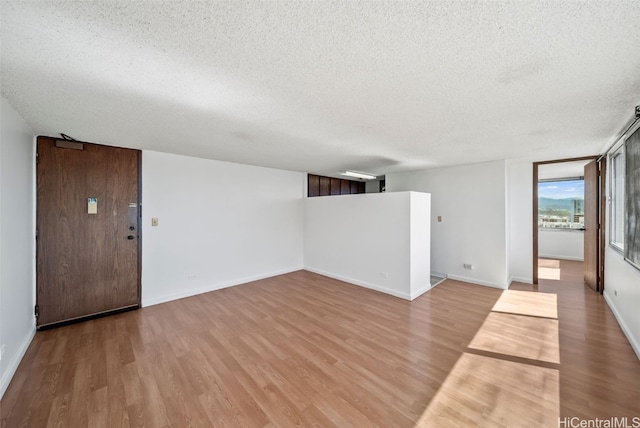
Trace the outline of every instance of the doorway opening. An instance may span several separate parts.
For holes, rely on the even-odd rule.
[[[601,293],[604,284],[600,269],[603,265],[602,254],[601,226],[603,213],[601,199],[604,195],[604,174],[600,174],[606,165],[596,156],[536,162],[533,166],[533,283],[538,284],[540,280],[566,280],[585,283]]]

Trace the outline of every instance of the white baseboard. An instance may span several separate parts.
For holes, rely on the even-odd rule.
[[[439,272],[432,271],[430,272],[431,276],[435,276],[443,278],[447,278],[447,275],[448,274]]]
[[[428,286],[423,287],[415,292],[411,293],[411,297],[410,300],[413,300],[430,290],[431,290],[432,287],[431,284],[426,285]]]
[[[574,261],[584,261],[584,258],[578,257],[559,255],[547,255],[539,254],[538,258],[556,259]]]
[[[146,307],[168,302],[171,301],[193,296],[230,287],[264,279],[301,270],[304,268],[300,266],[282,270],[254,276],[241,278],[236,280],[219,283],[197,288],[182,290],[179,292],[147,299],[144,298],[144,283],[143,286],[143,290],[142,307]]]
[[[17,352],[9,363],[5,372],[2,376],[0,383],[0,399],[2,398],[12,379],[16,371],[35,335],[36,331],[35,325],[34,325],[24,339],[19,348]]]
[[[406,293],[399,292],[395,290],[385,288],[377,285],[347,277],[342,276],[327,272],[320,269],[312,268],[314,267],[305,266],[304,269],[311,272],[315,273],[355,285],[370,289],[397,297],[402,299],[411,301],[412,299],[410,295]]]
[[[449,274],[446,278],[464,282],[496,288],[501,289],[506,289],[509,287],[505,284],[499,284],[482,280],[456,275]]]
[[[619,313],[613,302],[608,295],[606,287],[605,289],[604,298],[621,328],[623,332],[637,356],[640,360],[640,345],[631,334],[623,319]]]
[[[533,282],[532,278],[518,277],[513,276],[515,277],[510,277],[508,282],[509,286],[510,286],[512,282],[519,282],[528,284],[532,284]]]

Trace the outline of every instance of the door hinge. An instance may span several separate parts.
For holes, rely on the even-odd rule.
[[[34,310],[34,314],[37,319],[39,316],[39,306],[37,305],[35,305]]]
[[[36,153],[35,158],[36,164],[38,164],[39,160],[39,155],[40,154]]]
[[[35,239],[38,240],[39,231],[37,228],[35,231]]]

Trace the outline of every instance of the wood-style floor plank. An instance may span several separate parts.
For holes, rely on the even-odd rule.
[[[308,272],[301,271],[138,310],[37,333],[0,404],[1,428],[62,426],[129,427],[227,427],[436,426],[557,426],[557,417],[600,418],[640,416],[640,364],[603,299],[582,283],[579,263],[542,260],[546,273],[561,280],[541,279],[539,286],[515,283],[509,292],[447,280],[412,303]]]

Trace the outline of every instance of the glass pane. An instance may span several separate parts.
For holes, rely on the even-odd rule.
[[[611,158],[612,169],[611,172],[611,225],[610,242],[623,249],[624,225],[624,151],[617,151]]]
[[[584,180],[580,179],[570,180],[547,181],[538,183],[538,226],[541,228],[580,229],[584,228]]]

